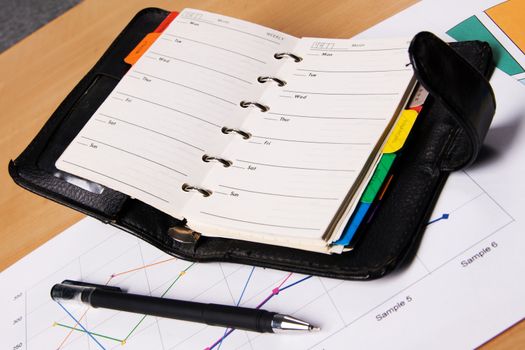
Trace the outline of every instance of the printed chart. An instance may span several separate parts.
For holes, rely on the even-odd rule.
[[[497,67],[515,78],[523,84],[525,84],[525,23],[522,18],[525,11],[525,3],[520,0],[508,0],[493,6],[464,20],[446,32],[451,36],[458,41],[467,40],[482,40],[488,42],[491,46],[494,53],[494,57]]]
[[[521,0],[464,0],[460,1],[446,0],[426,0],[419,2],[405,10],[373,27],[359,34],[357,38],[380,38],[396,36],[412,37],[420,31],[430,31],[447,41],[479,40],[488,42],[493,50],[494,60],[497,67],[521,83],[525,85],[525,23],[522,18],[525,11],[525,3]]]
[[[426,299],[442,278],[457,289],[457,275],[495,263],[508,248],[509,229],[516,221],[466,173],[462,172],[452,176],[448,183],[445,196],[439,201],[417,256],[407,269],[380,280],[369,282],[350,282],[308,276],[267,269],[223,263],[201,264],[176,259],[125,233],[90,219],[85,219],[41,248],[29,263],[34,264],[37,278],[15,276],[17,265],[4,276],[2,285],[13,286],[2,291],[2,299],[8,311],[3,317],[3,334],[9,334],[10,342],[4,345],[20,349],[261,349],[286,347],[290,349],[323,348],[339,348],[356,329],[381,329],[385,325],[400,326],[396,319],[416,317],[429,307]],[[78,305],[56,303],[49,298],[50,286],[65,279],[74,279],[122,287],[131,292],[171,298],[258,307],[290,314],[320,324],[322,332],[290,338],[273,335],[265,335],[108,310],[90,309]],[[26,287],[17,289],[13,279],[19,279],[18,284],[27,283]],[[467,344],[476,345],[487,339],[483,338]],[[491,215],[479,216],[479,212],[490,212]],[[51,272],[45,265],[58,267]],[[363,345],[371,344],[364,339]],[[61,251],[65,256],[56,256]]]

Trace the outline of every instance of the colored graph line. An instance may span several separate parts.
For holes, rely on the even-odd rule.
[[[250,280],[252,276],[255,269],[255,266],[253,266],[245,283],[241,293],[236,303],[236,306],[239,306],[240,303],[246,290]],[[223,340],[229,330],[229,328],[226,328],[222,338]],[[222,339],[219,343],[218,348],[218,350],[219,350],[222,344]]]
[[[59,346],[58,349],[61,348],[71,333],[76,332],[86,333],[89,336],[103,349],[106,350],[95,337],[97,337],[118,342],[124,345],[143,322],[147,315],[143,315],[139,321],[134,326],[124,339],[117,338],[102,334],[88,331],[80,322],[87,315],[87,309],[78,320],[61,304],[57,302],[62,308],[76,323],[72,326],[56,322],[52,325],[69,329],[69,333]],[[280,283],[277,287],[273,288],[270,294],[257,305],[256,309],[260,308],[281,292],[298,284],[312,277],[308,276],[282,287],[289,280],[293,273],[289,273]],[[112,274],[106,283],[106,286],[115,277],[123,275],[173,260],[173,258],[172,258],[118,273]],[[164,297],[195,263],[191,263],[190,265],[180,272],[176,278],[160,296]],[[205,350],[211,350],[217,347],[220,348],[222,342],[236,329],[226,329],[222,337],[215,342],[210,346]],[[235,306],[241,305],[240,304],[256,267],[252,267],[250,272]]]
[[[143,321],[147,315],[143,315],[139,321],[132,329],[124,339],[120,339],[101,334],[96,333],[88,331],[79,323],[86,315],[89,308],[84,311],[84,312],[78,321],[74,318],[75,322],[76,322],[74,326],[70,326],[56,322],[52,325],[60,326],[64,328],[69,329],[69,332],[57,348],[57,350],[61,348],[73,332],[76,331],[82,332],[88,334],[91,338],[96,339],[92,336],[96,336],[115,341],[120,342],[123,346],[127,340],[135,331]],[[168,262],[173,260],[177,258],[172,258],[142,266],[143,267],[136,268],[121,272],[112,274],[104,285],[108,285],[111,280],[115,277],[147,268],[167,262]],[[160,297],[164,297],[174,285],[195,263],[191,263],[187,268],[180,272],[177,277],[164,292]],[[79,326],[83,329],[78,329],[77,326]],[[61,305],[64,310],[66,309]]]
[[[69,338],[75,329],[76,331],[77,329],[78,324],[76,324],[72,327],[67,327],[71,329],[70,330],[64,338],[57,348],[57,350],[60,350],[65,343]],[[84,312],[79,319],[79,321],[83,321],[82,320],[85,316],[87,313],[89,309],[89,306]],[[60,323],[54,322],[53,325],[61,325]]]
[[[260,308],[281,292],[285,290],[301,283],[311,278],[313,276],[307,276],[303,278],[284,287],[282,287],[287,280],[291,277],[293,273],[289,273],[285,278],[276,288],[272,289],[271,293],[260,303],[256,306],[256,310]],[[225,334],[211,345],[205,348],[204,350],[212,350],[220,344],[223,343],[221,342],[236,330],[234,329],[228,329]]]
[[[432,220],[427,223],[427,226],[436,222],[441,221],[439,220],[444,220],[449,218],[450,214],[446,213],[443,213],[441,217],[437,218]]]
[[[73,332],[74,331],[79,329],[75,328],[77,327],[77,324],[76,324],[72,327],[67,326],[66,328],[69,328],[70,330],[64,338],[57,348],[57,350],[60,350],[65,343],[69,338]],[[79,321],[83,321],[82,320],[86,315],[89,309],[89,307],[87,307],[79,319]],[[106,282],[105,285],[108,285],[110,281],[115,277],[112,274]],[[54,325],[62,325],[62,324],[55,322]]]
[[[115,338],[101,334],[89,331],[88,332],[88,333],[94,336],[116,341],[117,342],[124,342],[122,341],[124,340]],[[58,326],[69,329],[73,331],[81,332],[85,332],[83,330],[60,323],[57,323],[57,322],[52,325],[54,326]]]
[[[306,277],[305,277],[284,287],[280,289],[280,293],[281,292],[298,284],[312,277],[313,276],[308,276]]]
[[[105,350],[104,346],[102,346],[102,344],[79,322],[81,321],[76,320],[76,319],[61,303],[57,301],[57,304],[72,318],[76,325],[80,326],[84,332],[88,334],[93,340],[97,344],[99,345],[101,349]]]
[[[195,262],[192,262],[187,268],[180,272],[178,276],[177,277],[164,292],[161,296],[162,299],[170,290],[181,277],[185,275],[188,270],[193,266],[195,265]],[[125,338],[124,337],[123,344],[127,341],[127,340],[135,331],[144,320],[147,316],[148,315],[143,315],[142,317]]]
[[[150,267],[176,259],[176,257],[172,258],[153,263],[129,270],[114,274],[110,275],[109,279],[106,281],[105,285],[109,284],[113,278],[129,273],[133,272]],[[57,350],[60,350],[67,340],[70,337],[74,330],[77,330],[77,325],[76,324],[72,327],[68,327],[71,329],[62,341],[57,348]],[[87,313],[89,309],[89,306],[84,312],[79,319],[80,321],[84,318]],[[59,324],[55,322],[54,324]]]
[[[247,280],[244,286],[240,296],[236,304],[236,306],[239,306],[240,302],[241,302],[248,285],[249,282],[252,276],[255,269],[255,266],[253,266],[251,270]]]
[[[110,277],[110,279],[129,273],[133,272],[147,268],[161,264],[167,262],[177,259],[175,257],[160,261],[140,267],[125,271],[119,273],[113,274]]]
[[[165,291],[161,296],[162,297],[164,297],[178,280],[183,276],[184,276],[189,269],[197,263],[193,262],[187,268],[180,272],[178,276],[177,277]]]

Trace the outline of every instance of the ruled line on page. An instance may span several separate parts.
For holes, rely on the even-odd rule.
[[[244,54],[237,51],[232,50],[221,47],[208,43],[188,38],[179,35],[169,34],[165,34],[165,35],[197,43],[203,45],[215,48],[221,50],[250,59],[257,62],[264,64],[267,64],[267,62],[261,60]]]
[[[112,180],[123,184],[130,187],[147,194],[158,199],[167,203],[171,203],[169,201],[163,198],[144,190],[144,189],[138,187],[121,180],[115,178],[100,172],[94,170],[83,166],[64,159],[62,159],[62,162],[75,166],[88,171],[94,173]]]
[[[303,94],[315,95],[340,96],[396,96],[400,94],[397,92],[393,92],[371,93],[350,93],[328,92],[316,92],[306,91],[286,90],[281,90],[284,92]]]
[[[206,66],[191,62],[175,57],[169,55],[163,54],[156,52],[151,51],[150,53],[169,58],[178,61],[201,68],[218,73],[222,75],[230,77],[248,84],[252,85],[253,83],[249,81],[236,76],[222,71],[211,68]]]
[[[302,140],[286,139],[269,137],[257,135],[252,135],[252,138],[256,138],[272,140],[287,142],[305,143],[320,144],[341,145],[369,145],[372,143],[360,142],[342,142],[324,141]]]
[[[210,93],[200,90],[190,86],[175,82],[175,81],[170,80],[152,75],[147,73],[136,71],[133,72],[144,75],[152,78],[172,84],[203,94],[217,99],[230,104],[233,105],[237,105],[237,103],[228,100]]]
[[[230,217],[223,216],[207,212],[201,211],[199,213],[203,214],[228,220],[246,223],[264,226],[275,227],[291,229],[304,230],[317,231],[321,230],[318,228],[303,227],[289,226],[272,224],[243,220]]]
[[[378,70],[324,70],[306,69],[298,68],[297,71],[311,72],[326,73],[385,73],[396,72],[411,71],[412,69],[400,69]]]
[[[280,168],[289,169],[305,170],[310,171],[318,171],[339,172],[355,172],[355,169],[338,169],[320,168],[300,167],[283,165],[277,164],[263,163],[250,161],[246,160],[236,159],[237,162],[239,162],[264,166]]]
[[[278,112],[270,112],[269,110],[268,114],[284,116],[291,117],[303,118],[320,119],[324,119],[345,120],[386,120],[386,117],[379,118],[377,117],[352,117],[330,116],[324,116],[304,115],[294,114]]]
[[[206,20],[198,19],[191,18],[190,20],[192,21],[204,23],[218,27],[229,30],[237,32],[257,38],[263,40],[274,43],[275,44],[280,45],[280,42],[276,41],[248,32],[239,29],[226,26],[211,22]]]
[[[188,175],[178,170],[161,163],[154,160],[127,150],[118,147],[107,143],[105,142],[81,135],[81,138],[97,143],[101,144],[106,146],[131,155],[136,157],[147,161],[160,166],[177,173],[186,177],[188,176]]]
[[[116,91],[115,93],[133,98],[154,105],[170,110],[174,111],[178,113],[182,114],[195,119],[201,121],[219,128],[223,127],[220,125],[194,115],[177,109],[169,106],[158,103],[154,101],[149,100],[119,91]]]
[[[302,199],[307,199],[312,200],[310,199],[321,200],[338,200],[339,198],[324,197],[302,196],[277,193],[276,193],[257,191],[246,189],[224,185],[219,184],[219,187],[241,191],[246,192],[257,194],[273,196]]]
[[[334,48],[330,49],[324,48],[311,48],[308,50],[315,51],[324,51],[345,52],[378,52],[385,51],[404,50],[408,50],[408,48],[406,47],[394,47],[396,48],[392,48],[372,49],[361,49],[355,50],[357,49],[341,48]]]
[[[102,113],[98,113],[98,115],[101,115],[110,119],[118,120],[119,121],[126,124],[131,125],[144,130],[149,131],[153,133],[173,140],[186,145],[202,152],[205,152],[205,150],[199,147],[187,142],[181,140],[172,136],[163,133],[153,129],[148,128],[144,126],[137,124],[112,116]]]

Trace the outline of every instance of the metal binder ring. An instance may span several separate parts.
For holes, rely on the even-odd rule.
[[[281,59],[285,57],[288,57],[292,58],[295,62],[299,62],[303,60],[303,58],[292,53],[284,52],[280,53],[276,53],[274,54],[274,58],[279,59]]]
[[[209,197],[213,192],[210,190],[209,190],[195,186],[189,185],[191,184],[184,183],[181,187],[183,191],[188,192],[193,191],[191,190],[197,191],[200,193],[205,197]]]
[[[288,83],[287,82],[281,79],[275,77],[267,76],[259,76],[257,80],[261,83],[265,83],[269,81],[273,81],[277,83],[280,87],[284,86]]]
[[[233,132],[238,134],[242,136],[244,139],[248,139],[251,138],[252,135],[248,132],[246,132],[242,130],[234,128],[229,128],[225,126],[221,129],[222,133],[227,134],[229,134]]]
[[[256,102],[244,101],[244,100],[240,102],[240,106],[244,108],[247,108],[251,106],[254,106],[258,108],[263,112],[266,112],[271,108],[258,102]]]
[[[206,162],[216,161],[220,163],[225,167],[230,167],[233,163],[232,161],[217,157],[206,155],[208,154],[204,154],[202,157],[202,159],[205,163]]]

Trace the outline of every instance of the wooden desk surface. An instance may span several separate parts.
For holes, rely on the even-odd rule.
[[[310,36],[348,38],[409,6],[416,0],[371,0],[338,1],[334,0],[312,1],[264,1],[232,0],[226,1],[210,0],[198,2],[193,1],[111,0],[86,0],[0,55],[0,163],[5,168],[0,173],[1,192],[0,197],[0,270],[3,270],[66,228],[81,219],[83,215],[23,190],[14,184],[7,171],[8,161],[16,157],[28,144],[62,100],[102,54],[116,36],[137,11],[145,7],[155,7],[178,10],[188,7],[195,7],[261,24],[297,36]],[[516,349],[525,347],[525,322],[521,322],[485,345],[484,349]]]

